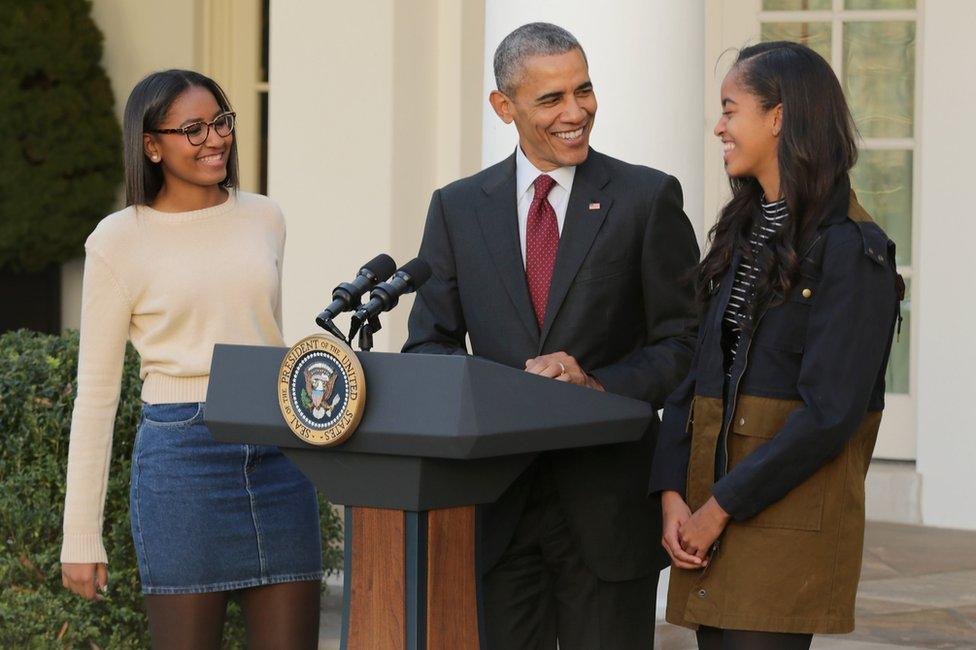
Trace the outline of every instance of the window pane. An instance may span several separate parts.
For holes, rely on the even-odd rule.
[[[909,138],[913,136],[915,69],[915,22],[849,22],[844,24],[844,89],[860,133],[865,138]]]
[[[903,319],[900,335],[896,332],[890,355],[889,363],[886,373],[886,393],[909,394],[910,347],[911,317],[911,278],[906,278],[906,297],[901,304],[901,312]]]
[[[762,24],[761,31],[761,41],[785,40],[803,43],[820,54],[829,62],[831,55],[831,24],[826,22],[808,23],[802,22],[798,23],[772,22]]]
[[[846,0],[845,4],[845,8],[851,10],[874,10],[897,9],[916,9],[916,0]]]
[[[763,10],[769,11],[788,10],[831,10],[832,0],[763,0],[762,6]]]
[[[897,150],[865,150],[861,149],[856,167],[852,171],[852,185],[857,194],[858,201],[896,244],[897,248],[896,261],[899,266],[910,266],[912,262],[912,197],[913,155],[911,151]]]

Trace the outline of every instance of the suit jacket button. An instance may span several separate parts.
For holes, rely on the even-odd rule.
[[[812,290],[808,288],[804,289],[803,288],[802,294],[803,298],[808,299],[812,296]]]
[[[698,592],[698,596],[701,598],[705,598],[707,595],[707,594],[706,590],[702,589],[701,588]]]

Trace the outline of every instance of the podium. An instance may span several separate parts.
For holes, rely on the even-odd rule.
[[[365,414],[352,438],[335,447],[316,447],[296,437],[284,422],[277,399],[278,370],[288,348],[220,345],[214,347],[205,420],[217,441],[278,446],[333,503],[345,505],[344,598],[342,640],[343,649],[474,650],[482,647],[478,594],[479,569],[477,504],[494,502],[542,451],[632,442],[642,437],[654,411],[647,403],[540,377],[476,357],[456,355],[357,353],[366,375]]]

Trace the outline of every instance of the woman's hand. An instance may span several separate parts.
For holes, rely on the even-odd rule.
[[[62,563],[62,578],[63,586],[88,600],[99,601],[103,598],[99,591],[105,591],[108,583],[107,566],[103,563]]]
[[[707,564],[707,556],[715,542],[724,530],[730,518],[712,495],[708,501],[679,527],[678,538],[681,548],[686,552],[695,556]]]
[[[691,512],[681,494],[675,491],[663,491],[661,497],[662,501],[663,527],[662,544],[672,560],[674,566],[684,569],[699,569],[703,564],[702,559],[684,551],[679,542],[678,531],[691,516]]]

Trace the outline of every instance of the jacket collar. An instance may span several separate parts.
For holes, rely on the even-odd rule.
[[[549,292],[545,317],[542,327],[539,349],[541,353],[558,313],[579,270],[604,222],[613,201],[612,197],[604,191],[611,178],[603,156],[591,148],[585,161],[577,167],[570,196]]]

